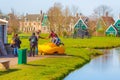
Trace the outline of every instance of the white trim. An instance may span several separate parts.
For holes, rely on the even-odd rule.
[[[120,19],[116,19],[118,20],[114,22],[116,23],[112,24],[115,26],[115,25]]]
[[[2,22],[8,23],[8,21],[3,19],[0,19],[1,23]]]
[[[78,21],[75,23],[74,27],[75,29],[75,27],[81,19],[82,23],[86,26],[87,29],[88,27],[84,22],[81,17],[80,17]]]
[[[106,32],[108,31],[110,27],[114,27],[113,28],[116,32],[117,35],[117,31],[113,25],[112,24],[106,29],[105,33]]]

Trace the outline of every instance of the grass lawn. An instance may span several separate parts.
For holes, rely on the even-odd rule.
[[[88,39],[88,38],[81,39],[81,38],[74,39],[72,38],[61,38],[62,41],[65,45],[65,47],[69,48],[67,47],[82,48],[88,48],[99,49],[112,48],[120,46],[120,37],[92,37]],[[20,36],[19,34],[20,38],[22,41],[21,47],[23,48],[26,47],[24,48],[29,48],[29,40],[28,42],[29,36],[32,34],[20,34]],[[39,44],[43,44],[51,41],[49,40],[51,39],[39,39]],[[10,34],[8,37],[8,41],[9,43],[12,38]],[[46,37],[49,35],[47,34],[41,34],[42,37]]]
[[[66,45],[66,47],[70,47],[81,48],[89,48],[98,49],[102,48],[100,49],[111,48],[120,46],[120,38],[118,37],[93,37],[89,39],[86,38],[84,39],[77,38],[79,39],[68,38],[66,39],[61,39],[64,41]]]
[[[58,58],[48,58],[40,60],[38,60],[30,62],[26,65],[19,65],[15,68],[11,69],[6,72],[4,71],[0,71],[0,80],[14,80],[12,79],[17,80],[61,80],[70,72],[82,66],[88,62],[89,62],[90,56],[93,55],[92,52],[91,52],[87,49],[81,49],[75,48],[71,48],[71,52],[68,48],[66,51],[66,53],[70,53],[67,55],[71,55],[73,54],[72,50],[74,50],[74,54],[75,55],[66,57]],[[77,55],[78,53],[78,57]]]
[[[61,38],[65,45],[66,51],[65,53],[70,57],[53,58],[48,58],[40,60],[38,60],[30,62],[26,65],[17,65],[17,67],[15,68],[11,68],[10,70],[6,71],[0,71],[0,80],[61,80],[69,73],[77,68],[79,68],[90,61],[91,60],[91,56],[95,56],[103,53],[99,52],[101,51],[95,50],[95,48],[110,48],[120,46],[120,38],[112,37],[93,37],[89,39],[79,39],[65,38]],[[28,38],[21,38],[22,42],[21,48],[29,48],[29,43]],[[50,40],[39,39],[39,44],[42,44],[46,42],[49,42]],[[9,40],[10,42],[10,37]]]

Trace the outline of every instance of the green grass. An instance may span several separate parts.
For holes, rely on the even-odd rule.
[[[85,62],[83,59],[75,57],[69,57],[67,58],[48,58],[43,60],[39,60],[31,62],[26,65],[24,65],[18,66],[17,70],[7,74],[4,74],[0,76],[0,80],[14,80],[12,79],[17,80],[54,80],[56,79],[61,80],[60,77],[62,78],[63,77],[68,74],[68,72],[75,70],[78,65],[80,66],[86,63]],[[74,60],[74,64],[73,62]]]
[[[65,42],[66,45],[67,43],[66,47],[71,47],[84,48],[89,48],[100,49],[101,48],[102,49],[107,48],[111,48],[120,46],[120,38],[118,37],[93,37],[89,39],[86,38],[84,39],[77,38],[79,39],[67,38],[68,39],[63,39],[62,38],[63,42]]]
[[[67,54],[72,56],[57,58],[45,58],[47,59],[38,60],[30,62],[26,65],[19,65],[15,68],[14,68],[7,72],[0,71],[0,80],[14,80],[12,79],[17,80],[61,80],[70,72],[82,66],[86,63],[89,62],[89,59],[92,54],[93,56],[92,51],[90,54],[89,51],[90,50],[84,49],[71,48],[70,51],[68,48],[66,51]],[[72,55],[74,53],[72,53],[73,49],[76,56]],[[77,52],[75,51],[79,51],[79,53]],[[78,54],[79,56],[76,55]]]
[[[66,54],[71,56],[78,57],[82,58],[83,59],[88,61],[91,60],[92,55],[93,56],[101,55],[104,54],[100,51],[94,49],[84,48],[67,48],[66,50]]]
[[[68,56],[69,57],[53,58],[48,58],[40,60],[38,60],[30,62],[26,65],[17,65],[16,68],[11,68],[10,70],[6,71],[0,71],[0,80],[62,80],[68,74],[72,71],[78,68],[79,68],[90,61],[92,56],[102,55],[101,54],[103,53],[94,49],[99,48],[110,48],[120,46],[120,38],[116,37],[93,37],[89,39],[78,39],[66,38],[62,38],[60,39],[64,42],[66,50],[65,52]],[[22,42],[21,48],[28,48],[29,50],[29,42],[27,37],[23,38],[21,38]],[[50,40],[39,39],[39,44],[43,44],[50,41]],[[30,36],[27,34],[22,34],[19,36]],[[9,43],[11,38],[11,36],[9,34]],[[42,35],[46,37],[49,35],[43,34]]]
[[[69,47],[80,48],[88,48],[99,49],[112,48],[120,46],[120,38],[118,37],[90,37],[92,38],[87,39],[89,38],[82,39],[78,38],[77,39],[69,38],[61,38],[62,41],[65,45],[65,47]],[[21,47],[23,48],[26,47],[24,48],[29,48],[29,40],[28,42],[29,36],[32,34],[19,34],[19,36],[23,36],[27,38],[22,38],[20,37],[22,41]],[[39,39],[39,44],[43,44],[51,41],[49,40],[51,39]],[[8,35],[8,41],[10,44],[10,40],[12,39],[12,36],[10,35]],[[42,37],[48,37],[48,34],[41,34]]]

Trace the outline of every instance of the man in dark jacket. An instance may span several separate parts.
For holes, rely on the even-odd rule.
[[[35,48],[37,45],[38,40],[36,36],[35,37],[35,33],[32,33],[32,35],[29,39],[30,43],[30,56],[35,56]]]

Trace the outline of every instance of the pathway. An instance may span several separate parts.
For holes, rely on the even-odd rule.
[[[39,56],[31,57],[27,57],[27,62],[28,62],[41,59],[47,58],[60,57],[69,57],[65,55],[37,55]],[[14,66],[18,64],[18,57],[14,57],[13,55],[10,55],[6,56],[2,56],[1,55],[0,60],[9,60],[10,62],[10,66]]]

